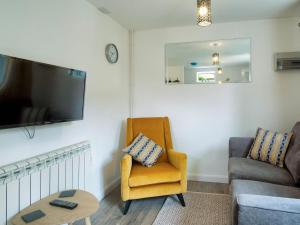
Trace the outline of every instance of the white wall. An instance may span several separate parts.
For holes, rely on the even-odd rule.
[[[92,173],[90,174],[91,180],[87,188],[99,198],[103,197],[105,189],[119,178],[119,160],[121,156],[120,149],[124,142],[124,121],[129,115],[129,40],[128,31],[108,17],[102,14],[93,6],[85,0],[0,0],[0,53],[61,66],[75,68],[87,71],[87,87],[85,107],[85,117],[83,121],[38,127],[34,140],[28,140],[21,129],[0,130],[0,165],[6,164],[38,154],[49,151],[84,140],[91,140],[93,155]],[[113,42],[119,47],[120,57],[118,64],[114,65],[107,63],[104,53],[106,44]]]
[[[291,129],[294,123],[300,119],[300,103],[299,99],[300,71],[276,73],[273,69],[273,53],[284,51],[300,51],[300,28],[296,25],[300,22],[300,18],[292,19],[256,21],[216,24],[206,28],[201,28],[196,26],[142,31],[135,32],[134,55],[134,87],[133,112],[134,116],[169,116],[171,120],[171,125],[176,149],[186,152],[188,156],[189,172],[190,178],[218,181],[225,181],[227,176],[228,140],[230,136],[253,136],[258,126],[282,131]],[[165,85],[164,78],[165,65],[164,56],[164,44],[170,43],[239,38],[245,38],[249,36],[252,40],[252,60],[253,82],[248,84],[200,85]]]

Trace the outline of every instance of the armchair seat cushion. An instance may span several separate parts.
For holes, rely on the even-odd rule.
[[[132,168],[131,173],[129,179],[129,187],[136,187],[155,184],[168,183],[179,182],[181,179],[181,172],[169,163],[165,162],[161,162],[151,167],[145,167],[140,164],[136,163],[132,165]]]

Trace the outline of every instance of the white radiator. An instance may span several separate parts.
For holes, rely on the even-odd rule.
[[[86,171],[88,163],[87,158],[88,160],[87,153],[90,157],[90,144],[87,140],[70,146],[65,147],[40,155],[4,166],[0,167],[0,225],[6,225],[12,216],[13,216],[24,208],[39,200],[44,197],[62,190],[73,189],[80,189],[85,190],[86,184]]]

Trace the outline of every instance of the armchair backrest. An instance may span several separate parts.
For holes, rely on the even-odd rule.
[[[163,147],[164,151],[163,155],[159,158],[158,162],[163,162],[168,161],[167,153],[168,149],[172,149],[173,148],[170,130],[169,120],[168,117],[154,117],[150,118],[128,118],[127,121],[127,131],[126,146],[129,146],[132,142],[138,135],[139,133],[143,133],[143,134],[151,139],[155,142],[162,147]]]

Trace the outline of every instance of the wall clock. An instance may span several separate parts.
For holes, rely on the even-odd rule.
[[[117,45],[112,44],[108,44],[105,49],[105,54],[107,59],[109,63],[113,64],[117,63],[119,57],[118,50],[116,46]]]

